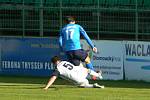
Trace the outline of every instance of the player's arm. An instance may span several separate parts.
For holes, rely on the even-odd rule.
[[[93,44],[91,40],[83,28],[80,26],[80,31],[84,38],[85,38],[87,42],[91,47],[94,52],[97,52],[97,49]]]
[[[57,78],[57,76],[52,76],[49,80],[46,86],[45,86],[44,90],[47,90],[54,82]]]
[[[61,29],[59,36],[59,45],[61,50],[63,50],[63,39],[62,35],[62,31]]]
[[[47,90],[55,81],[60,73],[56,70],[52,73],[52,76],[49,80],[47,84],[44,89],[45,90]]]

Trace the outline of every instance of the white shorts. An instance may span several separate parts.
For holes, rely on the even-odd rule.
[[[86,78],[88,74],[87,71],[87,69],[83,67],[81,67],[80,71],[78,71],[76,79],[78,85],[79,84],[87,83],[88,80]]]

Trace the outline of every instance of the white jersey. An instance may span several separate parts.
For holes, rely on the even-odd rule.
[[[85,81],[86,78],[88,74],[87,71],[87,69],[83,67],[79,66],[75,66],[69,62],[65,61],[62,61],[57,65],[57,69],[62,77],[63,75],[64,77],[76,82],[76,83],[80,84],[84,81]]]

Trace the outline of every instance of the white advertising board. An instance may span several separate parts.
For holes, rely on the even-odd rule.
[[[124,48],[125,52],[124,57],[124,62],[125,78],[128,80],[138,80],[149,81],[150,83],[150,42],[144,42],[128,41],[124,41]]]
[[[122,42],[118,41],[110,41],[98,40],[93,41],[94,45],[98,48],[98,53],[92,53],[92,51],[89,46],[86,42],[82,40],[82,45],[83,49],[89,51],[89,54],[91,58],[93,65],[96,71],[97,70],[102,70],[102,75],[104,79],[109,80],[122,80],[123,78],[123,47]]]

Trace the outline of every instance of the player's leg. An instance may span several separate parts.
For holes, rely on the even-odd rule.
[[[81,63],[79,62],[81,61],[86,63],[86,67],[89,69],[94,70],[93,66],[91,62],[87,52],[82,49],[78,49],[80,50],[74,50],[66,52],[66,53],[68,57],[69,61],[70,62],[76,66],[80,66]],[[94,80],[97,78],[94,76],[92,76],[92,79]]]
[[[86,79],[86,78],[88,74],[88,69],[84,67],[82,67],[76,66],[79,67],[77,71],[76,69],[77,74],[76,77],[77,75],[76,81],[79,87],[81,87],[85,88],[86,87],[91,88],[94,86],[88,83],[90,82]]]
[[[81,60],[81,61],[86,63],[86,67],[89,69],[94,70],[94,68],[90,60],[90,57],[89,57],[87,52],[82,49],[78,49],[80,50],[76,50],[74,53],[75,58]]]
[[[93,86],[95,88],[102,88],[103,90],[104,86],[105,85],[99,85],[98,83],[94,83]]]
[[[66,52],[68,60],[68,61],[76,66],[80,66],[81,62],[80,64],[80,59],[77,59],[76,55],[75,54],[75,50],[70,51]]]
[[[76,81],[79,85],[79,87],[90,88],[94,88],[92,87],[97,88],[104,88],[104,86],[101,86],[96,83],[94,84],[89,84],[89,82],[86,77],[87,77],[88,74],[97,76],[98,77],[99,77],[99,73],[97,73],[92,70],[88,69],[84,67],[79,67],[78,65],[79,69],[77,70],[77,74],[78,78],[77,76]]]
[[[94,68],[91,62],[91,60],[89,56],[87,56],[85,60],[86,66],[88,69],[94,70]]]
[[[77,50],[75,50],[73,54],[75,59],[81,60],[81,61],[86,63],[86,68],[93,70],[94,70],[94,68],[90,60],[90,57],[89,57],[87,52],[85,50],[81,49]],[[92,80],[96,80],[96,77],[94,76],[92,76]]]
[[[82,83],[81,83],[79,87],[86,88],[104,88],[103,84],[102,86],[97,83],[91,84],[88,83],[90,82],[86,79],[84,79]]]
[[[83,79],[79,86],[79,87],[86,88],[93,88],[94,87],[93,84],[89,84],[89,81],[87,79]]]
[[[90,69],[88,69],[88,73],[91,75],[96,77],[100,79],[103,79],[102,74],[102,72],[100,70],[98,73]]]

